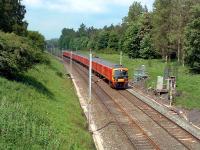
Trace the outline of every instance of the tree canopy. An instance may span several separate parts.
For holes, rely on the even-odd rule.
[[[185,39],[186,44],[185,48],[186,52],[186,60],[187,64],[191,67],[192,70],[196,72],[200,72],[200,4],[195,6],[194,6],[191,11],[192,16],[191,17],[191,21],[188,25],[186,29],[186,41]]]
[[[0,0],[0,56],[0,75],[3,75],[8,77],[17,75],[18,74],[28,70],[28,69],[33,67],[35,64],[43,62],[47,62],[47,60],[44,56],[43,54],[45,46],[45,37],[38,32],[34,31],[27,31],[27,25],[28,25],[26,21],[24,21],[24,17],[26,12],[25,8],[26,7],[21,4],[21,0]]]
[[[191,25],[197,22],[198,18],[194,18],[194,13],[190,13],[191,9],[196,5],[200,3],[200,0],[155,0],[152,11],[148,11],[147,6],[142,6],[140,2],[135,2],[129,7],[129,11],[127,15],[122,19],[122,23],[117,25],[104,26],[103,28],[99,29],[92,27],[88,27],[82,23],[77,31],[70,29],[64,29],[72,32],[63,32],[59,39],[60,43],[60,47],[70,49],[89,49],[100,50],[103,52],[108,52],[110,51],[120,53],[117,51],[122,51],[128,54],[130,58],[138,58],[151,59],[161,57],[167,61],[173,58],[177,59],[179,63],[184,65],[186,61],[192,68],[190,62],[190,55],[189,51],[198,52],[198,46],[192,48],[195,44],[189,42],[191,39],[194,33],[192,33],[195,29],[196,37],[197,39],[193,41],[195,42],[200,39],[196,34],[198,33],[200,29],[199,25],[196,29]],[[195,55],[198,57],[198,54]]]
[[[27,25],[28,25],[26,21],[24,21],[25,13],[26,13],[25,6],[24,7],[21,3],[21,0],[1,0],[0,3],[0,29],[5,32],[13,32],[19,35],[25,35],[26,33]]]

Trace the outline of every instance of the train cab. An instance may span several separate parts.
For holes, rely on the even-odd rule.
[[[128,88],[128,69],[123,67],[122,65],[116,65],[114,69],[113,70],[113,74],[112,72],[113,78],[113,87],[117,89],[118,89],[122,88],[120,89]]]

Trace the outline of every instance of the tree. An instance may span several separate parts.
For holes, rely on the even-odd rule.
[[[21,0],[1,0],[0,3],[0,30],[4,31],[5,32],[13,32],[19,35],[24,35],[26,34],[27,26],[27,22],[23,21],[26,11],[24,6],[21,4]]]
[[[139,54],[140,52],[140,57],[146,59],[151,59],[156,57],[156,52],[153,45],[152,34],[152,27],[153,29],[152,22],[152,14],[148,12],[144,13],[141,17],[140,22],[140,29],[139,33],[141,41],[140,42],[140,49]]]
[[[110,48],[116,51],[118,50],[119,37],[118,36],[116,32],[115,31],[111,31],[113,32],[110,32],[108,44],[108,48]]]
[[[79,28],[77,33],[79,37],[86,36],[87,36],[87,30],[86,26],[82,23]]]
[[[68,49],[72,48],[72,38],[73,40],[76,36],[76,31],[75,33],[74,29],[64,28],[62,31],[62,33],[59,39],[59,42],[60,48],[64,49]]]
[[[32,41],[34,45],[38,47],[41,51],[44,51],[45,47],[45,43],[46,45],[45,40],[45,39],[43,35],[36,31],[28,31],[27,37]]]
[[[98,39],[96,47],[97,50],[101,50],[107,48],[108,46],[109,36],[109,32],[104,30],[103,30],[99,33],[98,38]]]
[[[170,55],[174,53],[176,56],[179,62],[184,59],[184,53],[183,49],[184,41],[184,33],[185,27],[189,21],[190,15],[189,11],[192,5],[194,5],[200,3],[200,0],[167,0],[169,1],[163,0],[157,0],[154,2],[153,21],[153,34],[154,44],[156,48],[162,56],[164,58],[170,58]]]
[[[59,48],[59,39],[55,38],[57,39],[51,39],[46,41],[46,45],[48,49],[51,48]]]
[[[40,49],[33,44],[32,41],[27,38],[18,36],[13,33],[6,33],[0,32],[0,74],[5,76],[10,77],[28,70],[30,68],[34,66],[35,64],[40,63],[45,61],[43,54]]]
[[[156,57],[157,55],[155,50],[154,49],[152,39],[150,35],[151,34],[146,34],[143,38],[140,43],[140,49],[139,54],[140,52],[140,57],[146,59],[152,59]]]
[[[123,48],[125,53],[128,53],[128,56],[131,58],[137,58],[139,57],[140,43],[141,39],[139,35],[139,25],[137,24],[133,24],[131,25],[130,25],[128,29],[126,31],[124,39]]]
[[[88,37],[84,36],[80,38],[80,44],[79,42],[81,49],[83,49],[87,48],[87,47],[89,39]]]
[[[162,55],[163,59],[168,58],[171,52],[170,45],[171,44],[170,42],[169,35],[171,31],[172,23],[173,25],[171,18],[172,12],[171,14],[171,9],[173,2],[172,0],[155,0],[154,4],[153,21],[153,39],[155,47],[161,55]]]
[[[186,48],[185,46],[186,53],[186,57],[185,59],[187,64],[190,66],[191,70],[195,71],[196,72],[200,72],[200,4],[197,5],[193,7],[191,13],[192,11],[191,21],[188,25],[186,29],[186,37],[185,35],[186,41]]]
[[[129,8],[128,16],[123,18],[123,22],[127,24],[130,24],[132,22],[137,22],[140,17],[140,15],[147,11],[147,8],[143,8],[140,2],[133,2],[133,3]]]

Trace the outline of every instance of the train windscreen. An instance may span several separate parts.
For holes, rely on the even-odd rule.
[[[128,72],[125,70],[115,70],[115,72],[114,77],[119,78],[128,78]]]

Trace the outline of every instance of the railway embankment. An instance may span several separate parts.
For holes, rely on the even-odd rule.
[[[20,75],[13,79],[7,79],[3,77],[0,77],[0,132],[1,130],[0,139],[0,149],[95,149],[91,134],[88,132],[86,118],[82,115],[82,111],[71,80],[65,76],[65,70],[62,64],[53,58],[50,58],[51,63],[39,65],[25,73]]]

